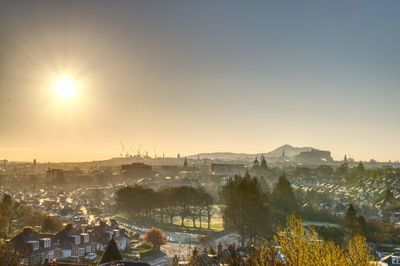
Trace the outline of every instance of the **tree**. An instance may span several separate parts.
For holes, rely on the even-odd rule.
[[[15,266],[19,265],[19,260],[18,255],[14,249],[11,244],[7,243],[0,243],[0,265],[3,266]]]
[[[154,250],[155,249],[159,249],[161,245],[167,243],[167,239],[164,233],[161,229],[153,227],[149,230],[145,232],[144,239],[146,243],[152,244]]]
[[[206,192],[203,196],[203,207],[206,213],[207,223],[207,228],[210,229],[212,215],[214,214],[214,210],[213,203],[214,201],[211,195],[207,193]],[[201,227],[201,224],[200,225]]]
[[[283,261],[279,258],[279,250],[273,246],[265,242],[260,244],[255,251],[250,253],[249,257],[248,264],[252,266],[277,266],[284,265]]]
[[[365,217],[361,215],[359,215],[358,218],[358,223],[360,227],[360,232],[364,235],[366,234],[367,230],[367,223]]]
[[[327,165],[320,165],[316,170],[316,171],[318,175],[318,176],[323,177],[329,177],[333,175],[334,171],[334,170],[331,166]]]
[[[163,204],[160,207],[161,217],[165,214],[169,219],[169,221],[172,225],[174,217],[177,215],[177,204],[175,194],[175,190],[177,189],[170,187],[161,190],[160,192]],[[161,220],[162,220],[163,223],[163,217]]]
[[[1,202],[0,203],[0,238],[5,237],[6,238],[9,232],[9,228],[12,216],[13,210],[13,205],[12,200],[10,195],[6,194],[4,194]]]
[[[357,236],[352,237],[347,243],[346,249],[347,253],[346,255],[347,265],[369,265],[372,259],[370,250],[366,243],[366,239],[359,235],[355,235]]]
[[[368,265],[371,260],[370,251],[366,243],[365,238],[358,235],[350,237],[345,248],[343,248],[331,241],[327,241],[320,239],[318,235],[314,229],[305,226],[303,221],[294,215],[289,215],[287,226],[279,229],[274,238],[275,242],[280,246],[280,251],[284,256],[285,265],[309,265],[313,266],[326,265],[346,265],[363,266]]]
[[[62,223],[57,217],[45,215],[43,219],[42,228],[43,231],[46,232],[54,233],[60,231],[63,227]]]
[[[347,210],[344,221],[346,230],[350,234],[355,234],[360,233],[360,226],[356,211],[353,206],[354,205],[350,204]]]
[[[394,196],[393,192],[389,189],[391,188],[387,188],[385,192],[384,199],[385,201],[390,202],[391,202],[395,199]]]
[[[226,229],[238,232],[241,237],[241,243],[243,247],[246,240],[254,241],[258,237],[266,236],[270,232],[271,228],[269,218],[269,207],[268,196],[262,189],[257,179],[252,177],[247,173],[244,177],[236,176],[232,179],[230,179],[220,192],[221,199],[223,203],[223,216],[224,226]]]
[[[365,174],[365,169],[363,163],[360,161],[357,167],[357,171],[359,176],[360,176],[364,174]]]
[[[195,189],[191,187],[187,186],[180,186],[182,187],[178,187],[175,193],[176,201],[178,205],[179,211],[179,215],[181,219],[181,226],[184,226],[184,221],[186,217],[190,214],[190,207],[193,202],[193,194],[195,193]]]
[[[285,175],[281,175],[283,176],[280,176],[278,181],[275,185],[272,194],[272,202],[276,209],[277,209],[286,213],[290,213],[298,210],[298,207],[296,199],[292,188],[290,183],[287,179]]]
[[[309,265],[314,261],[319,249],[319,241],[318,234],[312,229],[304,227],[304,222],[299,218],[294,215],[290,215],[288,218],[287,227],[279,228],[277,233],[274,238],[275,242],[281,247],[280,252],[285,255],[285,260],[287,265]]]

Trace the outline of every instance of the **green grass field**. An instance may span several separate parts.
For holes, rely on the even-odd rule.
[[[149,225],[147,226],[156,226],[170,230],[178,231],[193,230],[203,230],[207,230],[207,219],[203,218],[202,221],[202,225],[201,229],[200,228],[200,223],[198,219],[196,221],[196,228],[193,227],[193,221],[189,217],[184,220],[184,227],[181,226],[181,220],[179,217],[175,217],[173,221],[173,225],[169,224],[169,223]],[[216,205],[214,213],[211,220],[210,227],[212,231],[223,231],[223,223],[222,214],[219,207]],[[129,223],[136,224],[127,213],[118,213],[113,216],[113,218],[120,221]],[[166,216],[163,220],[170,221]]]

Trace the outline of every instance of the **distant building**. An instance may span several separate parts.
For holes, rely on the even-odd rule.
[[[64,178],[64,173],[63,169],[49,168],[46,173],[48,179],[54,181],[56,181]]]
[[[217,163],[213,163],[210,165],[211,169],[211,173],[217,175],[223,174],[228,175],[242,175],[245,173],[246,169],[245,165],[241,164],[237,164]]]
[[[168,176],[172,177],[177,176],[179,172],[178,167],[177,165],[164,165],[157,167],[156,172],[163,176]]]
[[[296,156],[295,155],[295,160],[299,162],[306,163],[314,163],[329,162],[333,162],[333,158],[331,157],[331,153],[330,151],[326,151],[314,149],[310,150],[312,151],[308,151],[302,152]]]
[[[252,169],[253,168],[258,168],[259,166],[259,162],[257,157],[256,157],[253,163]]]
[[[121,168],[121,172],[124,177],[131,178],[142,178],[151,177],[153,174],[152,170],[152,166],[147,165],[142,163],[131,163],[133,164],[122,165]]]

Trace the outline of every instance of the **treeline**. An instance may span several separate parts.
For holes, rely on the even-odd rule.
[[[321,165],[316,168],[312,168],[303,166],[298,166],[294,169],[292,175],[298,177],[309,178],[315,176],[322,178],[329,178],[333,177],[340,178],[344,178],[345,181],[352,182],[356,181],[361,178],[369,178],[373,179],[388,178],[395,178],[396,174],[398,174],[398,170],[389,166],[378,167],[370,168],[371,169],[366,168],[362,162],[359,162],[357,166],[349,167],[348,163],[344,162],[339,166],[335,168],[329,165]]]
[[[213,213],[213,205],[214,201],[211,195],[201,188],[196,188],[187,186],[173,187],[165,188],[157,191],[146,187],[136,185],[122,188],[116,191],[116,202],[119,209],[127,213],[137,221],[148,222],[152,222],[157,221],[161,223],[168,223],[173,224],[175,218],[179,218],[182,226],[185,226],[185,219],[191,218],[194,227],[197,227],[197,221],[201,229],[203,220],[206,220],[208,230],[211,226],[211,220]]]

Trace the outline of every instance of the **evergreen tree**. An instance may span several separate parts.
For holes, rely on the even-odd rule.
[[[292,188],[290,183],[287,179],[285,175],[281,175],[283,176],[280,176],[278,181],[275,185],[272,194],[272,202],[275,207],[278,211],[282,211],[286,213],[290,213],[298,210],[298,205]]]
[[[360,230],[363,235],[365,235],[365,234],[367,230],[367,223],[365,217],[361,215],[359,215],[358,218],[358,223],[360,227]]]
[[[241,243],[243,247],[246,240],[254,241],[258,237],[263,237],[267,235],[271,232],[271,228],[269,218],[269,207],[268,196],[262,189],[257,179],[251,177],[248,173],[244,177],[236,176],[228,181],[226,185],[222,189],[220,193],[221,199],[224,205],[223,213],[224,227],[229,230],[237,231],[241,237]]]
[[[347,210],[345,217],[345,227],[349,234],[355,234],[360,232],[360,226],[356,211],[353,206],[354,205],[350,204]]]

